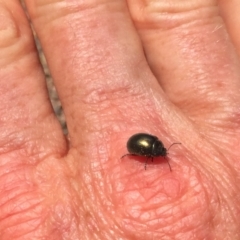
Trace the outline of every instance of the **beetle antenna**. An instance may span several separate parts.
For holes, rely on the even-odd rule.
[[[168,151],[173,145],[178,144],[182,144],[180,143],[175,143],[171,144],[167,150]]]

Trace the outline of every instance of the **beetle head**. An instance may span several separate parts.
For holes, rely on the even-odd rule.
[[[164,146],[162,142],[158,140],[154,143],[152,150],[152,155],[155,157],[162,156],[166,156],[167,152],[166,148],[164,148]]]

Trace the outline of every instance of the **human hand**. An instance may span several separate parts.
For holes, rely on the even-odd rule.
[[[239,66],[240,38],[238,33],[240,5],[236,1],[148,1],[132,0],[124,1],[74,0],[70,1],[38,0],[26,0],[30,18],[41,42],[65,112],[70,140],[68,144],[52,110],[45,85],[44,76],[40,65],[29,25],[17,0],[0,1],[0,85],[1,97],[0,120],[0,240],[31,239],[65,240],[90,239],[185,240],[240,239],[239,217],[240,213],[240,158],[239,154],[240,140],[239,116],[240,96],[240,70]],[[173,142],[182,142],[169,151],[168,159],[173,171],[171,173],[165,158],[157,158],[144,169],[144,158],[132,156],[120,159],[127,152],[126,143],[131,134],[145,132],[158,136],[167,148]]]

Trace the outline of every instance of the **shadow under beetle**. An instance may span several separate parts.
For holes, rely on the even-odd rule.
[[[121,157],[122,158],[129,155],[132,156],[142,156],[146,157],[145,166],[145,171],[149,157],[153,162],[153,158],[161,156],[164,157],[167,161],[171,172],[172,170],[168,160],[166,159],[167,153],[167,152],[170,148],[171,147],[176,144],[182,144],[180,143],[172,143],[168,149],[166,149],[161,141],[155,136],[145,133],[137,133],[130,137],[127,143],[127,148],[129,153],[126,154]]]

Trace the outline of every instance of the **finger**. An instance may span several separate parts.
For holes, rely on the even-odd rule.
[[[120,203],[120,210],[116,214],[120,213],[120,224],[116,221],[118,226],[130,235],[139,238],[146,239],[155,232],[154,238],[158,239],[167,234],[171,238],[165,221],[154,221],[161,218],[162,209],[165,213],[164,218],[169,218],[168,225],[173,221],[182,223],[182,219],[198,208],[199,224],[190,224],[190,229],[197,229],[193,234],[204,238],[206,234],[205,223],[209,223],[209,215],[202,215],[202,209],[206,209],[207,188],[195,177],[196,172],[186,165],[182,164],[177,174],[166,179],[167,175],[159,176],[159,171],[153,172],[143,174],[134,168],[128,170],[116,160],[119,150],[118,139],[122,137],[124,129],[129,132],[138,129],[147,129],[151,130],[164,127],[167,111],[161,110],[167,108],[172,112],[163,95],[146,65],[140,43],[129,18],[124,1],[55,1],[44,0],[34,1],[27,1],[30,14],[43,45],[66,113],[69,128],[74,144],[78,146],[78,152],[83,153],[89,144],[89,157],[84,160],[89,161],[94,171],[81,171],[75,175],[78,181],[72,184],[80,196],[81,203],[85,202],[94,216],[102,222],[102,215],[105,196],[110,196],[106,201],[111,202],[109,209],[116,210]],[[204,192],[206,197],[201,195],[198,202],[204,204],[194,204],[185,212],[186,207],[180,204],[177,218],[172,218],[172,212],[162,208],[169,199],[173,202],[168,206],[169,210],[190,188],[189,199],[195,199],[199,191],[200,185],[200,192]],[[79,158],[76,158],[76,169],[86,166],[84,161],[79,164]],[[181,224],[180,229],[177,225],[172,236],[182,232]],[[146,228],[142,227],[142,219],[147,222]],[[114,131],[120,133],[114,137],[110,137]],[[81,213],[86,212],[86,208],[79,207]],[[98,161],[91,160],[94,153]],[[189,173],[194,181],[189,181]],[[85,228],[80,226],[81,231],[85,232]],[[146,185],[150,191],[145,193]],[[140,211],[132,212],[137,207]],[[198,191],[192,190],[196,185]],[[143,231],[147,234],[139,236]],[[155,206],[160,206],[157,210],[157,215]],[[146,208],[151,214],[146,214]],[[83,188],[76,188],[80,184]],[[124,125],[130,126],[128,130]],[[99,198],[101,203],[97,206]],[[121,219],[127,220],[122,223]],[[165,167],[169,173],[168,166]],[[145,90],[150,86],[150,90]],[[92,138],[90,142],[89,134]],[[92,199],[97,199],[93,203]],[[123,213],[121,209],[126,209]],[[160,232],[155,231],[160,228]],[[188,126],[184,124],[180,126]],[[97,214],[93,211],[97,210]]]
[[[35,1],[26,1],[30,15],[47,56],[48,62],[61,99],[67,120],[69,132],[72,144],[80,146],[81,150],[86,145],[91,134],[97,134],[90,139],[100,139],[98,133],[103,130],[107,132],[113,131],[113,121],[118,120],[118,131],[125,126],[124,121],[119,119],[130,118],[126,114],[126,104],[122,103],[128,103],[128,109],[139,109],[139,105],[144,106],[143,95],[145,91],[143,83],[149,81],[152,85],[156,83],[146,63],[141,44],[131,21],[125,1],[118,0],[110,1],[68,1],[66,5],[61,4],[57,1],[41,0]],[[131,104],[136,101],[137,96],[141,97],[141,102],[137,102],[137,107]],[[149,101],[149,94],[145,95],[147,105]],[[136,79],[141,83],[136,83]]]
[[[219,0],[218,2],[220,9],[221,16],[222,16],[227,27],[228,33],[229,33],[234,44],[238,52],[239,57],[240,55],[240,36],[239,32],[240,20],[240,13],[239,15],[240,9],[240,3],[238,0],[234,0],[230,1]]]
[[[167,1],[154,1],[128,0],[129,8],[136,26],[141,36],[147,58],[155,74],[164,90],[173,102],[177,104],[194,122],[203,133],[220,142],[223,134],[227,137],[226,141],[232,139],[232,134],[235,133],[235,127],[239,125],[238,117],[240,98],[239,63],[238,58],[219,13],[216,1],[179,1],[175,0]],[[229,136],[226,136],[226,131],[229,131]]]
[[[23,11],[18,1],[9,0],[5,1],[0,0],[0,90],[1,97],[0,116],[0,130],[1,134],[0,143],[0,152],[7,152],[11,150],[16,150],[26,149],[26,154],[41,155],[42,157],[51,153],[63,153],[65,148],[65,142],[58,123],[54,116],[47,92],[44,77],[38,58],[29,24]]]

